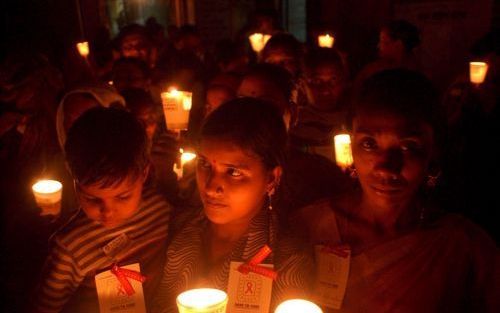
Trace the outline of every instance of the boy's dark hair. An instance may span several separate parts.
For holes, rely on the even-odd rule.
[[[145,62],[141,59],[133,57],[123,57],[116,60],[113,65],[112,72],[114,73],[117,68],[121,66],[130,64],[131,65],[135,66],[140,69],[146,79],[150,78],[151,75],[150,70],[146,62]]]
[[[98,184],[102,187],[107,187],[115,185],[127,178],[137,179],[143,174],[149,163],[147,138],[144,128],[132,114],[122,109],[116,108],[109,108],[97,107],[89,110],[82,115],[70,129],[65,146],[66,160],[74,179],[81,185],[87,185]]]
[[[122,91],[121,93],[125,100],[127,108],[129,109],[132,114],[136,116],[145,110],[152,109],[153,111],[156,107],[153,99],[150,93],[142,89],[138,88],[129,88]]]
[[[303,54],[302,46],[300,42],[291,34],[285,33],[279,33],[274,35],[269,39],[264,48],[262,52],[264,60],[270,52],[274,50],[281,49],[287,53],[293,56],[293,58],[299,62],[301,61]]]
[[[120,50],[122,43],[123,40],[128,36],[137,34],[144,38],[147,43],[150,44],[152,43],[151,39],[147,30],[144,26],[134,23],[126,25],[122,28],[121,28],[119,33],[114,40],[115,46],[118,50]]]
[[[293,80],[291,74],[286,70],[278,65],[266,63],[260,63],[251,67],[248,71],[244,76],[243,79],[250,77],[255,77],[269,82],[276,86],[282,92],[286,99],[290,100],[291,98],[292,91],[294,87]]]
[[[422,74],[415,71],[404,69],[391,69],[379,72],[370,77],[364,82],[353,101],[350,116],[351,123],[359,111],[378,112],[385,112],[399,115],[412,120],[419,120],[429,124],[433,129],[437,144],[442,143],[444,131],[443,127],[444,123],[441,107],[439,104],[439,95],[436,89],[430,81]]]
[[[307,55],[305,59],[305,64],[307,68],[312,69],[318,68],[327,65],[332,65],[341,70],[344,71],[344,65],[342,59],[337,50],[329,48],[317,48],[310,51]]]
[[[217,138],[227,141],[260,158],[268,170],[278,166],[283,166],[285,162],[285,152],[287,137],[286,129],[282,117],[276,108],[271,104],[254,98],[242,97],[226,102],[211,113],[202,126],[200,140]]]
[[[414,25],[404,20],[396,20],[389,23],[382,28],[387,31],[390,37],[394,40],[401,40],[405,48],[408,52],[412,50],[420,44],[420,36],[418,28]]]

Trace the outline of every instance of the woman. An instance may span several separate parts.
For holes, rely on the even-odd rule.
[[[232,261],[249,261],[266,243],[274,252],[262,263],[273,264],[278,276],[273,283],[271,301],[272,308],[284,298],[301,295],[308,290],[308,281],[311,274],[312,258],[283,232],[279,231],[275,213],[272,207],[273,199],[278,196],[286,141],[286,131],[281,117],[272,105],[250,98],[240,98],[224,104],[209,115],[202,129],[197,154],[197,183],[204,210],[196,212],[181,229],[174,238],[167,252],[167,259],[164,269],[164,275],[157,297],[157,311],[166,312],[175,311],[176,296],[184,290],[199,287],[211,287],[226,290],[228,285],[229,269]]]
[[[336,201],[325,201],[301,210],[294,219],[297,226],[307,225],[301,229],[313,243],[322,243],[331,246],[348,245],[351,251],[350,266],[344,297],[340,308],[342,312],[457,312],[461,311],[482,312],[495,311],[493,300],[498,287],[498,276],[494,276],[498,251],[494,243],[482,230],[462,217],[440,211],[436,204],[430,201],[429,190],[436,182],[436,177],[439,172],[440,122],[437,107],[437,96],[428,80],[419,74],[408,70],[399,69],[381,72],[368,79],[353,105],[352,132],[352,148],[355,172],[360,186],[354,193]],[[319,261],[328,254],[318,253]]]

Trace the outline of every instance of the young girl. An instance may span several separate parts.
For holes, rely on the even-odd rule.
[[[176,298],[178,294],[188,289],[199,287],[210,287],[227,290],[230,264],[234,261],[249,261],[266,243],[274,251],[263,263],[273,264],[278,276],[272,285],[271,308],[285,298],[303,295],[308,289],[312,266],[312,258],[300,249],[300,246],[279,230],[272,204],[279,191],[286,139],[286,131],[281,116],[272,105],[250,98],[240,98],[224,104],[209,115],[202,129],[198,149],[197,170],[197,184],[204,208],[188,219],[187,223],[174,238],[168,250],[163,279],[157,295],[157,312],[175,312]]]
[[[442,212],[430,201],[429,190],[436,182],[436,177],[439,172],[440,122],[437,110],[437,96],[428,80],[415,72],[400,69],[384,71],[367,80],[354,103],[352,122],[352,148],[355,171],[360,187],[356,191],[337,201],[325,201],[301,210],[295,219],[297,226],[306,225],[303,229],[312,243],[323,243],[331,246],[348,245],[351,251],[350,264],[345,294],[340,308],[342,312],[358,312],[362,311],[379,312],[491,312],[495,311],[493,300],[497,292],[498,278],[495,274],[496,258],[498,251],[494,243],[481,229],[462,217]],[[329,254],[317,253],[318,259],[326,258]]]

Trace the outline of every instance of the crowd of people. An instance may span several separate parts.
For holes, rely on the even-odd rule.
[[[471,49],[471,57],[489,62],[486,80],[479,86],[468,81],[467,70],[445,90],[438,90],[421,70],[414,51],[421,39],[416,26],[398,19],[380,28],[379,57],[356,74],[351,71],[349,54],[336,48],[323,48],[302,44],[291,34],[277,28],[271,16],[263,15],[248,29],[208,50],[195,26],[169,27],[167,37],[162,26],[154,21],[124,26],[115,38],[101,34],[90,42],[90,55],[82,57],[75,48],[58,64],[39,51],[13,51],[3,60],[0,70],[0,159],[2,214],[3,281],[9,299],[4,312],[99,312],[95,275],[118,266],[140,263],[140,272],[148,278],[142,285],[147,312],[176,312],[176,296],[183,291],[201,286],[227,290],[233,262],[247,262],[266,245],[273,251],[262,263],[272,264],[277,276],[272,285],[269,312],[285,299],[302,298],[317,302],[327,313],[339,308],[341,312],[499,312],[499,286],[497,234],[499,200],[494,179],[500,174],[500,156],[495,144],[500,139],[498,33],[492,32]],[[188,129],[172,132],[163,113],[161,93],[171,87],[193,93]],[[40,178],[55,179],[63,183],[61,210],[57,215],[41,215],[30,186]],[[353,163],[347,170],[336,166],[333,135],[345,132],[350,133]],[[344,286],[332,276],[322,276],[318,263],[339,255],[351,264]],[[337,308],[318,296],[325,279],[346,289]],[[255,31],[273,35],[260,53],[253,52],[247,36]],[[197,158],[184,166],[182,178],[174,171],[180,148],[196,152]]]

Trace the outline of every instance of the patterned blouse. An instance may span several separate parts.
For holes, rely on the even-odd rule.
[[[312,254],[283,233],[278,234],[276,228],[276,217],[274,212],[263,209],[252,221],[248,231],[237,243],[235,247],[223,261],[213,266],[206,264],[204,254],[204,238],[209,222],[202,211],[197,213],[193,219],[175,236],[167,251],[166,261],[162,280],[155,299],[154,312],[176,312],[176,297],[180,293],[191,288],[208,287],[227,290],[230,264],[233,261],[248,262],[266,243],[274,250],[263,263],[272,264],[278,273],[278,277],[273,283],[271,303],[271,309],[285,299],[293,297],[305,297],[309,291],[312,283],[313,272],[313,261]]]

